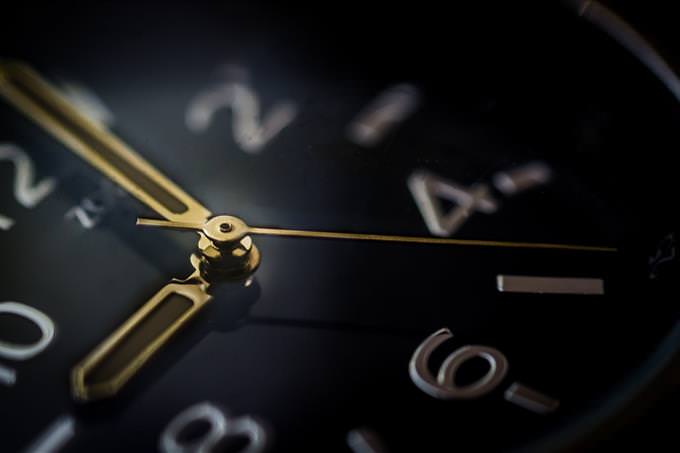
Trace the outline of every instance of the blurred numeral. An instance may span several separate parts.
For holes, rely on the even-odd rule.
[[[54,337],[55,333],[55,327],[53,322],[50,318],[40,311],[34,308],[21,303],[13,302],[2,302],[0,305],[0,314],[4,313],[11,314],[22,317],[34,323],[41,330],[41,338],[33,344],[23,345],[0,341],[0,356],[8,359],[17,360],[26,360],[35,356],[44,350],[50,344]]]
[[[445,400],[476,399],[489,393],[499,386],[507,374],[509,363],[503,353],[491,347],[477,345],[460,347],[446,357],[435,378],[430,371],[428,363],[433,352],[443,343],[454,336],[448,328],[442,328],[431,335],[421,343],[415,351],[409,363],[409,373],[413,382],[420,390],[434,398]],[[559,406],[559,401],[521,384],[515,382],[504,393],[505,400],[516,405],[540,414],[545,414],[555,411]],[[456,374],[463,364],[472,358],[482,358],[488,363],[488,371],[474,382],[462,386],[456,385]]]
[[[64,216],[67,219],[77,221],[84,229],[91,229],[97,226],[119,199],[126,196],[122,188],[105,181],[102,181],[100,186],[97,190],[81,200],[79,204],[69,209]]]
[[[189,104],[185,118],[186,125],[192,132],[199,133],[203,132],[209,128],[216,113],[223,108],[229,108],[232,112],[232,129],[235,141],[243,151],[254,154],[259,152],[277,135],[294,120],[297,114],[297,107],[292,101],[284,101],[276,103],[266,114],[260,115],[260,100],[258,94],[249,86],[247,69],[239,66],[231,65],[225,68],[226,80],[222,83],[197,95]]]
[[[416,171],[408,179],[408,187],[431,234],[438,236],[449,236],[456,232],[474,212],[478,211],[488,214],[495,212],[498,208],[496,201],[492,198],[486,185],[476,185],[470,188],[464,187],[452,181],[445,180],[435,175],[425,171]],[[457,204],[451,209],[449,213],[444,214],[439,198],[444,198]]]
[[[27,208],[33,208],[52,192],[57,184],[54,178],[46,178],[35,183],[34,165],[29,156],[17,146],[10,144],[0,144],[0,161],[8,161],[14,164],[15,170],[14,187],[13,185],[14,197],[18,203]],[[14,222],[11,218],[0,215],[0,229],[8,230],[13,226]]]
[[[107,128],[113,125],[115,119],[114,115],[101,99],[91,90],[81,83],[70,81],[64,81],[59,84],[63,95],[71,101],[78,109],[82,113],[102,128]]]
[[[92,229],[100,222],[101,217],[105,210],[104,206],[91,198],[84,198],[79,205],[73,207],[65,213],[64,218],[76,220],[84,229]]]
[[[267,432],[260,422],[249,416],[232,417],[211,403],[205,402],[190,407],[176,416],[167,426],[161,435],[159,445],[161,451],[165,453],[207,453],[216,450],[218,446],[226,447],[230,441],[234,442],[245,439],[248,443],[240,444],[239,450],[228,450],[241,453],[253,453],[265,451],[267,444]],[[198,438],[187,441],[180,440],[194,426],[204,423],[209,425],[209,429]]]
[[[489,185],[482,183],[476,184],[468,188],[457,183],[440,177],[423,170],[417,170],[410,175],[407,181],[407,185],[426,224],[431,234],[438,236],[449,236],[455,233],[475,211],[490,214],[496,212],[498,208],[498,204],[491,194]],[[552,179],[552,172],[549,166],[542,162],[532,162],[504,171],[495,173],[492,178],[493,184],[500,193],[509,197],[541,185],[547,184]],[[441,205],[440,198],[453,202],[456,206],[445,214]]]
[[[30,359],[44,350],[52,341],[55,335],[55,327],[53,321],[41,311],[21,303],[8,301],[0,303],[0,314],[8,314],[21,317],[35,324],[41,332],[41,338],[34,343],[25,345],[12,343],[0,340],[0,357],[12,360],[18,361]],[[16,374],[14,370],[0,366],[0,382],[9,386],[13,385],[16,381]]]

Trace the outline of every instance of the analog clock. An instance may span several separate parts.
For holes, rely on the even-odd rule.
[[[680,145],[680,80],[648,35],[634,28],[635,14],[596,1],[442,6],[333,2],[316,6],[221,3],[57,5],[16,9],[4,15],[0,68],[0,244],[3,259],[0,293],[0,451],[116,451],[206,452],[315,451],[369,453],[429,451],[578,451],[609,446],[625,426],[640,431],[640,416],[666,420],[652,409],[658,399],[677,397],[679,347],[676,166],[672,154]]]

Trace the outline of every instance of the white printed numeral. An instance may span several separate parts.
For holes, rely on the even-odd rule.
[[[455,233],[467,220],[473,213],[478,211],[487,214],[495,213],[500,206],[491,195],[489,185],[481,183],[468,188],[423,170],[417,170],[410,175],[407,181],[408,187],[425,222],[431,234],[438,236],[449,236]],[[552,179],[552,172],[549,166],[542,162],[530,162],[518,167],[496,173],[492,177],[493,184],[502,194],[509,197],[541,185],[547,184]],[[457,204],[449,213],[444,213],[438,198],[446,199]]]
[[[44,350],[50,343],[53,339],[55,334],[55,327],[53,321],[42,312],[34,308],[18,302],[2,302],[0,305],[0,314],[5,313],[11,314],[22,317],[34,323],[41,330],[41,338],[33,344],[23,345],[0,341],[0,357],[15,360],[26,360],[35,356]]]
[[[458,349],[448,356],[441,366],[436,379],[431,374],[428,367],[429,359],[434,350],[445,341],[453,337],[449,329],[444,328],[437,331],[425,340],[416,350],[409,364],[409,373],[416,386],[429,395],[439,399],[471,399],[480,397],[488,393],[498,386],[505,376],[508,368],[508,362],[504,355],[498,350],[484,346],[465,346]],[[489,369],[485,375],[473,383],[460,387],[455,382],[456,372],[464,362],[475,357],[481,357],[489,363]]]
[[[70,208],[64,215],[65,219],[77,221],[84,229],[91,229],[97,226],[116,203],[118,199],[126,196],[123,189],[106,181],[102,181],[99,188],[80,201],[80,203]]]
[[[115,121],[114,114],[98,96],[90,89],[81,83],[70,81],[63,81],[60,85],[62,93],[68,99],[76,106],[78,110],[101,128],[107,128],[113,125]]]
[[[15,168],[14,191],[14,196],[18,203],[27,208],[33,208],[53,191],[56,185],[56,180],[52,178],[46,178],[35,183],[34,164],[28,155],[17,146],[10,144],[0,144],[0,161],[9,161],[13,163]],[[0,229],[8,230],[13,226],[14,222],[12,218],[0,215]]]
[[[504,355],[496,349],[487,346],[469,345],[458,348],[444,360],[435,379],[429,370],[428,363],[433,352],[443,343],[454,336],[448,328],[442,328],[431,335],[422,342],[415,351],[409,363],[409,375],[416,386],[425,393],[435,398],[443,400],[475,399],[485,395],[497,388],[506,376],[509,366],[508,361]],[[521,384],[515,382],[504,393],[505,400],[524,408],[540,414],[547,414],[559,408],[559,401]],[[488,364],[488,370],[485,375],[473,382],[464,386],[456,385],[456,373],[464,363],[473,358],[483,358]]]
[[[467,188],[450,181],[446,180],[428,172],[420,170],[413,173],[408,179],[408,187],[430,232],[434,235],[441,236],[449,236],[456,232],[464,223],[473,212],[478,211],[488,214],[495,212],[498,208],[496,201],[490,196],[488,187],[482,184]],[[443,198],[456,203],[456,207],[445,215],[438,198]]]
[[[161,451],[165,453],[207,453],[212,451],[217,445],[227,441],[231,438],[244,437],[248,439],[248,443],[239,450],[239,452],[248,453],[263,452],[267,446],[267,433],[264,427],[256,420],[249,416],[231,417],[210,402],[204,402],[192,406],[177,415],[167,426],[161,435],[159,445]],[[200,421],[207,422],[210,426],[209,430],[199,438],[188,442],[182,442],[180,438],[181,433],[191,425]]]
[[[209,128],[216,113],[223,108],[230,108],[233,114],[232,127],[234,138],[243,151],[254,154],[259,152],[277,135],[294,120],[297,114],[297,107],[292,101],[283,101],[275,104],[267,114],[260,118],[260,101],[256,92],[249,86],[247,69],[237,66],[228,66],[224,71],[227,75],[227,80],[220,84],[197,95],[190,103],[187,110],[185,120],[187,127],[195,133],[201,133]]]
[[[35,356],[47,348],[54,338],[55,334],[55,326],[52,320],[42,312],[34,308],[21,303],[9,301],[0,303],[0,314],[6,313],[22,317],[34,323],[41,330],[41,336],[39,340],[32,344],[25,345],[12,343],[4,341],[0,341],[0,357],[17,361],[26,360]],[[16,381],[16,374],[14,370],[0,365],[0,382],[8,386],[12,386]]]

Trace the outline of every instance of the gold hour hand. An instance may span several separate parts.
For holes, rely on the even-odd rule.
[[[158,350],[206,304],[212,299],[206,291],[206,284],[199,280],[189,280],[185,282],[176,282],[168,284],[159,291],[85,358],[73,368],[71,377],[72,391],[75,398],[82,401],[97,400],[115,395]]]
[[[118,138],[106,129],[89,119],[36,72],[25,63],[0,61],[0,95],[71,150],[125,189],[129,193],[168,220],[183,222],[202,222],[212,214],[204,207],[162,174]]]

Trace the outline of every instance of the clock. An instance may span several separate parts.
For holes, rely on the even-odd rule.
[[[54,5],[7,12],[0,66],[0,242],[3,259],[0,292],[0,451],[116,451],[206,452],[315,451],[367,453],[430,451],[574,451],[611,446],[623,431],[647,433],[639,417],[666,420],[655,408],[657,400],[677,398],[679,346],[676,172],[671,152],[678,147],[680,83],[671,64],[629,17],[631,10],[595,1],[457,5],[370,5],[348,2],[309,6],[243,3]]]

